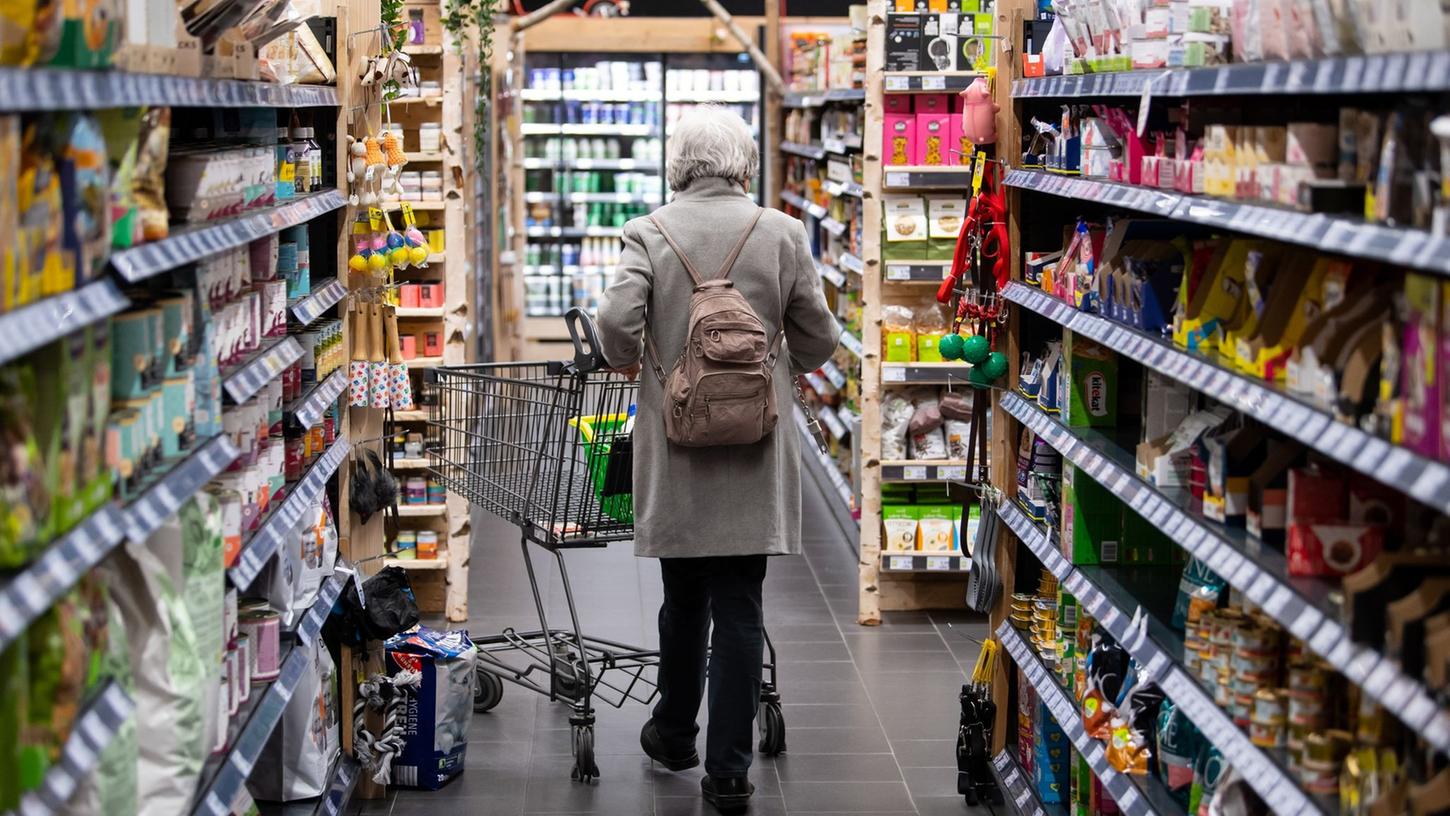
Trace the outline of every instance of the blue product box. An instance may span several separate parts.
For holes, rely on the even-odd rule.
[[[392,763],[392,783],[400,786],[436,790],[464,770],[468,730],[473,711],[473,678],[476,649],[464,631],[441,632],[420,626],[417,631],[394,636],[386,642],[386,664],[390,675],[397,679],[402,672],[420,673],[419,684],[410,690],[405,721],[404,746]]]

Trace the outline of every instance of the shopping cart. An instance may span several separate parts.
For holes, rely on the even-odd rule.
[[[567,550],[633,539],[631,427],[637,387],[633,381],[605,370],[594,326],[588,315],[574,308],[564,318],[576,350],[573,361],[496,363],[436,368],[437,404],[429,423],[428,456],[431,473],[448,489],[521,528],[521,547],[538,617],[538,630],[504,629],[499,635],[471,638],[478,648],[474,710],[487,712],[501,701],[505,680],[571,705],[573,779],[589,783],[600,775],[594,755],[594,699],[621,708],[627,699],[648,705],[658,693],[653,671],[659,652],[583,634],[564,557]],[[760,752],[774,756],[785,750],[785,728],[776,678],[776,652],[767,634],[767,659],[759,712]],[[530,545],[548,550],[556,560],[570,618],[568,630],[550,627]]]

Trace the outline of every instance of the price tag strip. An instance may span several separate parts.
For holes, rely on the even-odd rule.
[[[37,559],[0,586],[0,651],[4,650],[37,618],[47,610],[97,564],[111,553],[124,537],[123,514],[113,505],[107,503],[69,532],[54,540]]]
[[[1209,563],[1225,564],[1223,578],[1293,633],[1309,633],[1308,646],[1412,728],[1440,740],[1432,743],[1438,750],[1450,752],[1450,713],[1440,711],[1423,685],[1403,675],[1398,668],[1371,649],[1352,643],[1338,618],[1325,584],[1289,578],[1282,554],[1252,547],[1217,525],[1186,512],[1140,478],[1016,395],[1009,393],[1002,397],[1000,406],[1091,477],[1104,486],[1193,555]],[[1375,683],[1364,682],[1378,663],[1379,675]]]
[[[860,339],[848,331],[846,331],[843,326],[840,338],[840,344],[853,354],[859,359],[863,357],[863,347]]]
[[[971,169],[957,166],[934,168],[919,168],[908,171],[889,171],[884,174],[884,187],[890,189],[908,188],[915,189],[946,189],[961,190],[967,188],[971,182]]]
[[[1434,461],[1333,419],[1329,413],[1285,394],[1273,385],[1244,376],[1101,316],[1081,312],[1042,292],[1014,282],[1003,289],[1004,298],[1043,315],[1073,331],[1084,334],[1162,374],[1209,395],[1221,403],[1272,426],[1309,448],[1319,451],[1442,512],[1450,514],[1450,464]]]
[[[7,362],[105,318],[118,313],[130,306],[130,302],[119,290],[112,279],[103,278],[78,289],[45,299],[0,315],[0,364]]]
[[[1018,816],[1044,816],[1048,813],[1034,791],[1031,780],[1020,768],[1005,748],[993,757],[990,767],[1004,795],[1004,799]]]
[[[1042,171],[1009,170],[1004,182],[1007,186],[1146,212],[1172,219],[1192,222],[1315,248],[1326,251],[1450,275],[1450,238],[1419,230],[1388,227],[1347,217],[1302,213],[1274,207],[1163,192],[1142,187],[1092,179],[1059,177]]]
[[[919,553],[906,554],[883,552],[881,556],[881,567],[884,571],[895,572],[968,572],[971,567],[971,558],[958,553],[927,554]]]
[[[287,410],[304,430],[309,430],[319,422],[327,408],[337,401],[348,385],[347,369],[340,367],[320,383],[315,384],[309,392],[290,406]]]
[[[784,202],[798,209],[807,210],[809,206],[808,202],[804,198],[790,190],[782,190],[781,197]]]
[[[345,297],[348,291],[338,279],[333,277],[315,288],[308,296],[294,300],[290,308],[295,319],[305,326],[311,324]]]
[[[891,382],[921,384],[967,384],[971,367],[967,364],[929,364],[885,363],[882,367],[882,382]]]
[[[346,205],[346,199],[338,190],[325,190],[235,217],[190,227],[179,227],[167,238],[113,253],[109,262],[125,280],[133,283],[198,260],[248,244],[252,241],[311,220]]]
[[[1182,808],[1176,806],[1155,778],[1145,776],[1134,778],[1115,769],[1108,763],[1102,743],[1087,734],[1076,706],[1051,673],[1046,670],[1035,653],[1008,621],[1003,621],[996,631],[996,637],[1016,663],[1077,750],[1089,764],[1093,772],[1126,816],[1154,816],[1160,814],[1182,813]],[[1140,783],[1153,793],[1146,797],[1139,787]]]
[[[106,109],[161,105],[184,107],[281,107],[286,108],[339,106],[335,87],[301,85],[280,85],[270,82],[196,78],[120,71],[79,71],[60,69],[8,67],[0,70],[0,109],[9,112],[53,110]]]
[[[138,497],[122,509],[121,525],[128,540],[139,543],[145,541],[166,519],[175,514],[183,503],[196,493],[208,482],[223,471],[240,455],[226,434],[218,434],[202,444],[176,463]]]
[[[817,272],[822,279],[831,283],[838,288],[844,288],[846,281],[845,275],[837,268],[828,264],[816,261]]]
[[[254,685],[251,693],[257,701],[232,741],[229,752],[208,761],[202,772],[203,781],[198,790],[195,807],[192,813],[196,816],[228,816],[231,804],[250,776],[256,761],[264,748],[305,672],[310,650],[292,647],[283,661],[278,678],[265,688]]]
[[[337,761],[327,794],[318,804],[315,812],[316,816],[342,816],[347,810],[359,776],[360,764],[352,757],[344,753]]]
[[[40,786],[26,793],[13,813],[17,816],[46,816],[64,811],[81,782],[89,778],[96,766],[103,751],[134,710],[134,703],[120,686],[108,679],[99,693],[92,696],[91,701],[74,723],[58,760],[46,772]]]
[[[839,266],[849,272],[860,274],[864,273],[864,263],[859,257],[852,254],[843,252],[838,256],[837,261]]]
[[[824,405],[818,409],[817,414],[818,418],[824,423],[831,434],[836,440],[840,440],[844,438],[848,431],[833,409],[830,406]]]
[[[780,147],[781,151],[790,154],[816,160],[824,159],[826,151],[823,145],[817,144],[805,144],[790,142],[781,142]]]
[[[325,453],[321,455],[270,511],[268,516],[242,545],[240,556],[227,573],[233,586],[243,591],[249,588],[257,576],[293,532],[305,511],[316,505],[329,480],[347,457],[350,445],[346,437],[339,437]]]
[[[1005,499],[998,505],[998,514],[1017,537],[1060,582],[1067,586],[1070,576],[1076,575],[1070,563],[1053,546],[1048,537],[1041,527],[1029,519],[1011,499]]]
[[[301,359],[303,351],[295,337],[286,336],[273,341],[270,346],[260,351],[248,361],[230,369],[224,376],[222,387],[233,404],[241,404],[248,400],[291,365]]]

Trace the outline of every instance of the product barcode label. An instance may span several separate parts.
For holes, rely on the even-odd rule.
[[[889,565],[891,570],[911,570],[913,565],[913,558],[910,556],[891,556],[889,559]]]
[[[904,382],[906,379],[906,369],[898,366],[890,366],[882,368],[882,378],[884,382]]]
[[[923,481],[927,479],[927,474],[928,468],[925,466],[912,465],[903,467],[902,472],[902,476],[904,480],[913,481]]]
[[[1104,540],[1101,545],[1101,550],[1100,557],[1103,562],[1114,563],[1118,562],[1118,541],[1114,540]]]
[[[903,265],[893,265],[887,265],[886,277],[888,280],[901,281],[910,280],[911,276],[911,267]]]
[[[885,187],[904,187],[909,186],[910,182],[908,173],[900,172],[889,172],[885,174]]]

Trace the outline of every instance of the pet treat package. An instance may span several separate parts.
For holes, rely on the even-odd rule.
[[[418,672],[421,676],[421,682],[410,691],[405,722],[404,746],[392,763],[392,778],[395,785],[435,790],[463,771],[468,731],[473,711],[473,679],[476,649],[464,631],[441,632],[420,626],[417,631],[393,637],[386,642],[386,666],[396,682],[402,672]]]
[[[318,597],[321,587],[332,574],[337,552],[337,533],[328,508],[319,505],[303,512],[302,517],[292,534],[291,546],[281,548],[276,559],[266,568],[270,573],[268,580],[262,585],[267,587],[266,598],[271,606],[280,612],[285,628],[293,628],[309,610]]]
[[[287,802],[321,796],[328,791],[330,768],[340,752],[340,739],[336,667],[329,652],[320,639],[315,638],[310,645],[296,647],[306,649],[309,657],[302,677],[248,780],[248,789],[256,800]]]
[[[137,723],[138,713],[133,711],[122,723],[112,738],[101,751],[95,771],[85,778],[60,813],[64,816],[137,816],[137,778],[138,764]],[[135,695],[129,652],[129,641],[122,613],[111,600],[107,605],[107,634],[105,652],[99,656],[101,676],[115,682],[134,699]]]

